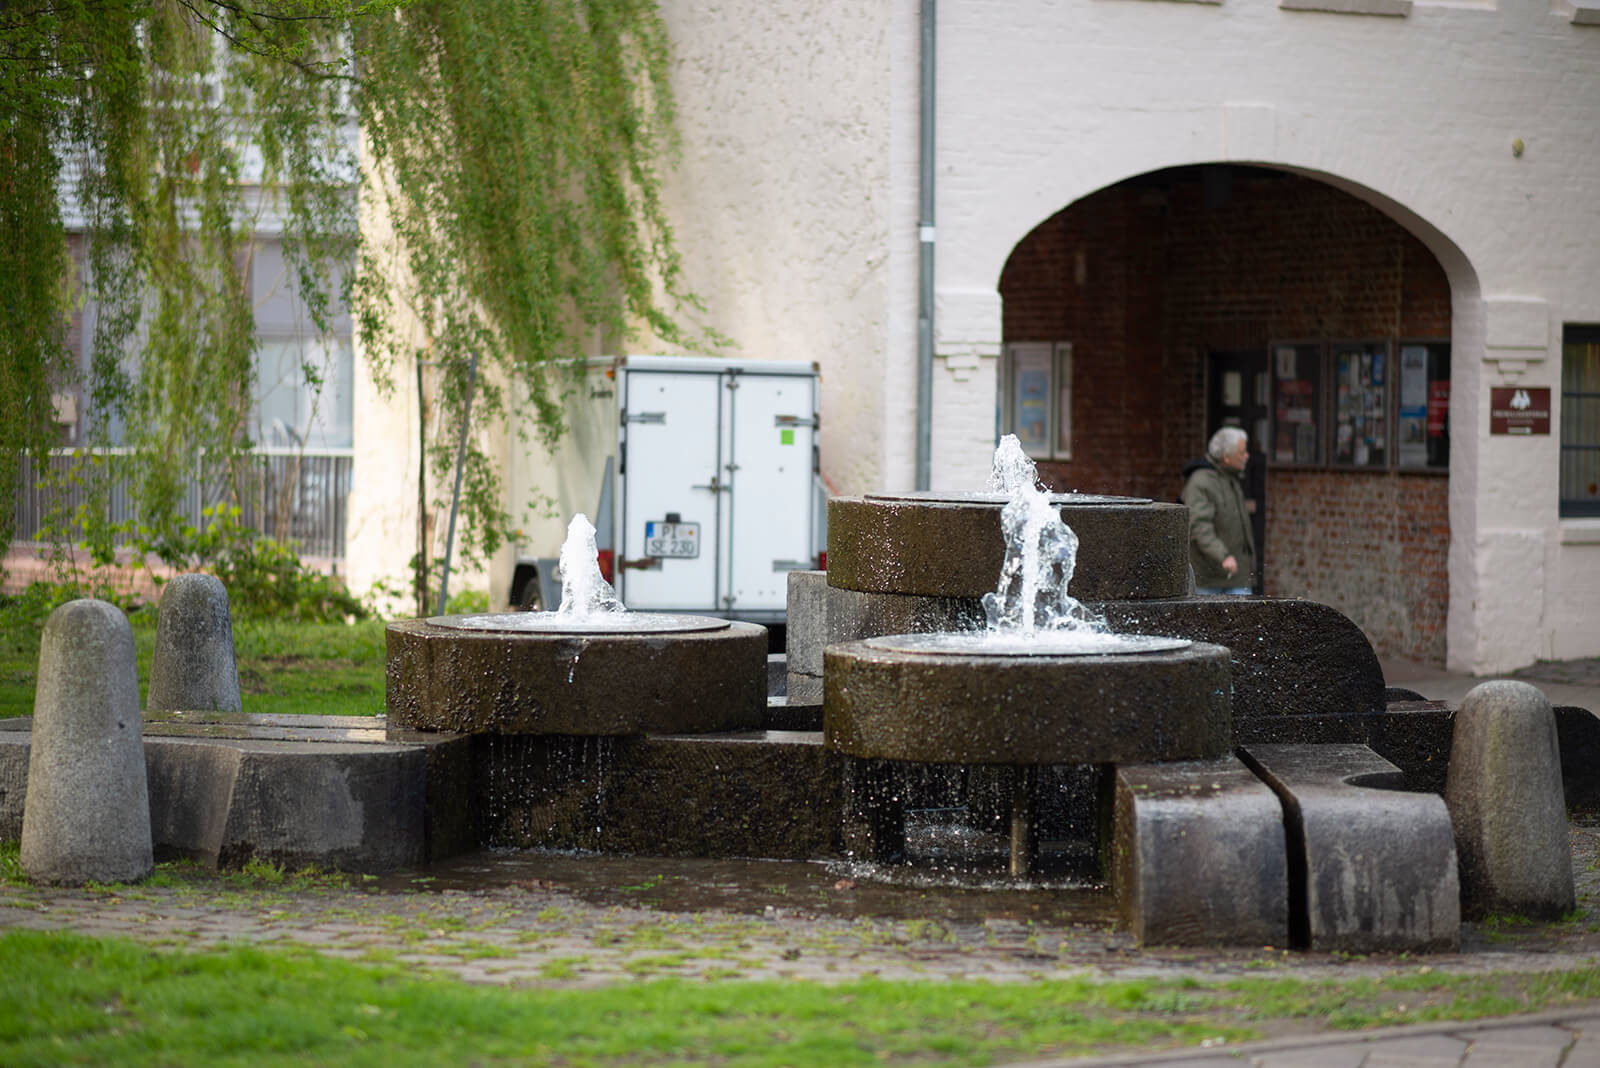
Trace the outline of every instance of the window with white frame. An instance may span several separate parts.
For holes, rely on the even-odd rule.
[[[1065,460],[1071,459],[1071,397],[1072,343],[1064,341],[1009,342],[1005,347],[1000,378],[1000,428],[1002,434],[1016,434],[1026,454],[1036,459]]]
[[[1564,329],[1560,418],[1561,428],[1559,483],[1559,515],[1563,517],[1600,517],[1600,325],[1568,324]]]
[[[309,448],[313,450],[347,448],[353,444],[353,352],[349,312],[339,308],[327,334],[319,334],[306,308],[295,292],[293,268],[285,260],[281,242],[261,239],[253,249],[250,273],[259,346],[255,355],[256,391],[252,439],[257,445],[272,448]]]

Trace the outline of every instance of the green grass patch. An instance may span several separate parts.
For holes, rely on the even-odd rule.
[[[1418,971],[1388,978],[1309,982],[1271,978],[1207,984],[1192,979],[1123,981],[1057,980],[1022,983],[858,981],[833,985],[794,981],[695,981],[671,978],[582,989],[512,989],[478,986],[412,969],[260,947],[170,952],[127,940],[87,938],[76,934],[17,931],[0,934],[0,1005],[0,1063],[14,1066],[104,1063],[124,1065],[255,1064],[402,1065],[432,1063],[603,1065],[835,1066],[897,1064],[965,1065],[1136,1048],[1144,1050],[1250,1039],[1265,1019],[1296,1019],[1312,1030],[1523,1012],[1600,998],[1600,975],[1591,970],[1547,974],[1452,977]],[[560,980],[583,970],[584,957],[546,962],[545,977]]]
[[[258,714],[304,713],[322,715],[374,716],[384,712],[384,622],[366,621],[351,624],[237,620],[233,623],[243,711]],[[0,719],[33,714],[39,645],[37,632],[17,635],[0,646]],[[145,609],[132,614],[142,703],[147,689],[156,631],[155,612]]]

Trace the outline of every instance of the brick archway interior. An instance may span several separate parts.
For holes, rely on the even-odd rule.
[[[1265,169],[1210,164],[1148,173],[1093,194],[1044,221],[1016,246],[1001,275],[1004,340],[1072,342],[1072,460],[1041,464],[1041,474],[1058,489],[1176,498],[1183,462],[1200,454],[1206,435],[1205,355],[1209,352],[1266,351],[1273,341],[1449,338],[1451,290],[1443,267],[1420,241],[1382,212],[1351,195],[1315,180]],[[1361,625],[1380,653],[1436,662],[1445,660],[1448,532],[1448,474],[1295,467],[1268,467],[1265,588],[1270,595],[1307,597],[1333,605]]]

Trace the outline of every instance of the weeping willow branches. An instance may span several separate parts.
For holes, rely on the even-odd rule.
[[[182,499],[198,477],[225,500],[239,497],[255,399],[257,335],[248,277],[259,231],[280,234],[297,293],[321,332],[348,306],[380,385],[425,353],[442,388],[441,411],[459,411],[472,354],[495,371],[480,378],[473,422],[504,419],[510,396],[526,397],[532,425],[549,441],[562,432],[563,364],[597,334],[618,342],[641,326],[666,341],[683,341],[680,316],[690,306],[661,204],[659,168],[673,149],[668,37],[652,0],[558,0],[477,4],[279,0],[25,0],[0,5],[0,466],[14,484],[24,454],[39,462],[62,439],[53,398],[81,379],[91,428],[78,478],[105,493],[112,477],[104,456],[114,444],[151,543],[180,536]],[[467,460],[468,546],[491,552],[505,523],[497,471],[481,453]],[[94,306],[92,340],[74,352],[65,329],[74,304]],[[108,554],[113,532],[82,510],[77,534]],[[384,216],[386,240],[373,242],[356,211],[363,199]],[[80,256],[68,256],[68,234],[82,233]]]

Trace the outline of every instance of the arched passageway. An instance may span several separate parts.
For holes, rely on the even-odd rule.
[[[1252,434],[1251,482],[1263,548],[1259,591],[1331,603],[1360,624],[1381,652],[1443,662],[1448,598],[1448,426],[1451,290],[1444,268],[1422,242],[1377,208],[1333,186],[1299,175],[1255,167],[1201,164],[1147,173],[1089,195],[1041,223],[1015,247],[1000,277],[1006,355],[1001,367],[1002,425],[1030,432],[1042,475],[1057,488],[1175,498],[1181,489],[1180,471],[1218,424],[1236,422]]]

